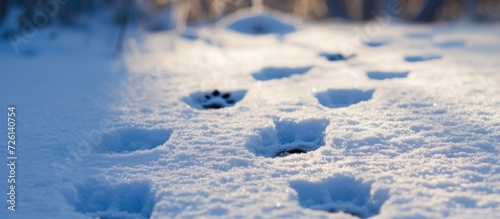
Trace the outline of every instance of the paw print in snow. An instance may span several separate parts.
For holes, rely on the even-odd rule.
[[[202,104],[203,108],[208,109],[218,109],[232,105],[234,105],[235,101],[231,99],[230,100],[231,95],[232,94],[228,93],[221,94],[218,90],[214,90],[211,94],[205,94],[204,96],[205,100]]]
[[[246,94],[246,90],[242,90],[227,92],[221,92],[218,90],[214,90],[211,92],[197,92],[190,94],[188,97],[184,97],[182,100],[192,107],[198,109],[217,109],[234,106],[238,102],[243,99],[244,95]]]

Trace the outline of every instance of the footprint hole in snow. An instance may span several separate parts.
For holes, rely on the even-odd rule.
[[[309,119],[297,122],[289,120],[280,120],[274,122],[274,127],[268,127],[260,129],[257,136],[254,136],[248,144],[249,149],[259,156],[272,157],[283,157],[295,154],[303,154],[315,150],[324,145],[324,140],[326,127],[329,125],[329,120],[325,119]]]
[[[382,41],[367,41],[363,42],[364,45],[370,47],[380,47],[387,44],[388,43],[390,42],[388,41],[380,40]]]
[[[304,74],[313,68],[311,67],[313,66],[304,66],[306,67],[289,68],[285,67],[281,68],[275,67],[267,67],[262,69],[258,72],[252,74],[253,77],[257,80],[261,81],[265,81],[290,77],[294,75],[299,75]]]
[[[330,89],[323,92],[316,93],[315,95],[318,100],[320,104],[330,108],[338,108],[347,107],[361,102],[370,100],[372,97],[375,90],[373,89],[369,90],[351,89]]]
[[[143,181],[135,181],[118,184],[111,184],[100,180],[92,179],[85,183],[76,186],[76,198],[68,198],[68,200],[75,200],[70,204],[73,204],[76,211],[77,211],[94,218],[116,218],[145,219],[150,218],[151,213],[154,206],[154,196],[151,191],[149,182]]]
[[[443,57],[440,55],[415,55],[413,56],[406,56],[405,59],[406,62],[421,62],[433,60],[440,59]]]
[[[277,157],[283,157],[293,154],[298,154],[307,153],[308,151],[304,149],[298,148],[290,148],[279,152],[274,156]]]
[[[234,91],[222,92],[216,89],[209,92],[195,92],[186,97],[183,97],[182,100],[183,101],[190,106],[196,109],[206,109],[204,110],[213,109],[219,109],[227,107],[231,107],[235,105],[235,104],[243,99],[247,91],[245,90],[238,90]]]
[[[333,177],[324,179],[318,182],[312,182],[301,180],[291,181],[290,186],[297,192],[299,204],[303,207],[312,209],[325,211],[333,213],[342,212],[356,216],[360,218],[367,218],[379,214],[380,208],[389,197],[387,190],[379,190],[373,191],[371,182],[365,182],[361,179],[357,179],[351,176],[337,175]]]
[[[235,19],[235,20],[227,26],[227,30],[228,29],[242,34],[253,35],[281,34],[282,35],[290,33],[296,31],[297,29],[294,25],[283,20],[276,16],[270,14],[264,13],[260,13],[242,17],[243,18]]]
[[[408,76],[409,72],[410,71],[401,71],[397,72],[389,71],[369,71],[366,73],[369,78],[375,80],[383,80],[397,78],[405,78]]]
[[[344,61],[354,57],[356,56],[354,54],[350,55],[347,56],[339,53],[330,53],[322,52],[324,53],[320,53],[320,56],[325,58],[329,61]]]
[[[99,153],[128,153],[141,150],[147,150],[155,148],[163,144],[169,140],[172,130],[168,129],[150,129],[134,127],[126,127],[109,131],[103,134],[102,140],[93,150]]]

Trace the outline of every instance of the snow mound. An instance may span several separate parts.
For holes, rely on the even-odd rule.
[[[290,33],[295,31],[298,29],[291,23],[289,23],[280,18],[269,13],[256,13],[258,14],[253,14],[236,19],[227,26],[227,29],[244,34],[253,35],[257,35],[278,34],[282,35]]]
[[[255,153],[256,155],[268,157],[281,157],[298,153],[304,153],[315,150],[324,145],[325,128],[329,125],[329,120],[325,119],[309,119],[303,121],[297,122],[289,120],[282,120],[274,121],[274,127],[267,127],[260,130],[258,136],[253,138],[248,145],[249,149]]]
[[[166,129],[147,129],[135,127],[127,127],[110,131],[104,134],[103,135],[101,143],[96,146],[94,150],[99,153],[129,153],[135,151],[152,149],[163,144],[169,140],[172,130]]]
[[[289,77],[296,74],[301,75],[299,74],[304,74],[313,68],[311,67],[313,66],[305,66],[307,67],[289,68],[285,68],[267,67],[262,69],[258,72],[252,74],[252,75],[256,80],[265,81],[269,80],[278,79]]]
[[[360,102],[370,100],[375,90],[374,89],[370,90],[348,89],[330,89],[324,92],[320,92],[315,95],[319,102],[323,105],[330,108],[336,108],[347,107]]]
[[[300,204],[303,207],[317,210],[321,210],[331,212],[342,212],[363,218],[371,217],[378,214],[383,203],[389,198],[387,190],[382,190],[372,191],[371,184],[360,179],[356,179],[350,176],[338,175],[333,177],[325,179],[319,182],[310,182],[302,180],[292,181],[290,182],[290,186],[297,191]]]

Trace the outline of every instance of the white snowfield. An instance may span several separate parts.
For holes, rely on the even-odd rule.
[[[321,24],[299,24],[289,21],[280,30],[280,18],[260,14],[254,21],[252,16],[236,21],[248,26],[226,29],[222,26],[209,27],[181,35],[167,32],[150,34],[127,40],[123,56],[113,56],[108,51],[112,42],[106,37],[94,37],[90,44],[83,44],[85,36],[77,31],[61,31],[56,41],[50,41],[42,30],[15,55],[9,42],[0,43],[1,131],[1,143],[7,142],[7,106],[16,105],[17,128],[16,211],[12,213],[4,200],[0,218],[382,218],[500,218],[500,25],[459,23],[431,26],[422,26],[394,23],[387,25],[346,24],[333,22]],[[0,168],[2,194],[8,192],[8,166]],[[0,152],[3,159],[8,155],[4,147]]]

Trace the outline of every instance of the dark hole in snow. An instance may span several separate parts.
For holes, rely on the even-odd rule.
[[[311,182],[300,180],[290,182],[291,187],[297,191],[299,202],[302,207],[309,208],[315,210],[321,210],[334,213],[337,212],[342,212],[362,218],[370,217],[379,214],[380,208],[389,197],[387,190],[377,190],[372,192],[372,188],[371,183],[362,181],[361,179],[356,179],[350,176],[338,175],[337,176],[325,179],[319,182]]]
[[[282,68],[272,67],[267,67],[262,69],[258,72],[252,74],[252,75],[256,80],[265,81],[290,77],[297,74],[297,75],[304,74],[313,68],[311,67],[313,66],[306,66],[304,67],[290,68],[286,67]]]
[[[109,218],[132,219],[149,219],[154,205],[154,196],[151,192],[149,183],[144,181],[136,181],[112,185],[108,183],[96,180],[91,180],[84,184],[76,186],[77,192],[76,197],[67,197],[68,201],[75,206],[75,210],[95,218]]]
[[[347,107],[360,102],[370,100],[375,90],[344,89],[338,89],[334,90],[330,89],[324,92],[320,92],[315,95],[318,100],[320,104],[330,108],[336,108]]]
[[[206,109],[219,109],[224,107],[223,105],[217,104],[212,104],[208,105],[204,105],[203,107]]]
[[[405,59],[406,62],[420,62],[432,60],[439,59],[441,59],[442,56],[438,55],[425,55],[421,56],[406,56]]]
[[[222,92],[218,90],[214,90],[211,92],[195,92],[186,97],[183,97],[182,100],[190,106],[197,109],[219,109],[234,106],[237,102],[241,101],[246,93],[246,91],[244,90],[231,91],[227,92]]]
[[[320,56],[324,57],[329,61],[342,61],[347,60],[355,56],[355,55],[346,56],[342,54],[338,53],[321,53]]]
[[[263,128],[259,131],[259,135],[251,138],[247,146],[252,151],[254,151],[256,155],[268,157],[282,157],[294,154],[300,154],[315,150],[324,145],[324,132],[330,121],[326,119],[310,119],[298,122],[286,120],[274,121],[275,128],[268,127]]]
[[[99,153],[126,153],[141,150],[145,150],[152,149],[165,143],[170,137],[172,130],[168,129],[149,129],[134,127],[127,127],[114,130],[108,132],[103,134],[102,141],[93,149]]]
[[[307,153],[307,151],[305,150],[303,150],[299,148],[295,148],[293,149],[288,149],[284,151],[279,152],[275,157],[283,157],[293,154],[298,154]]]

